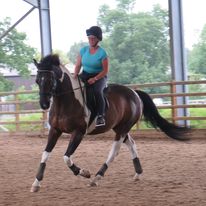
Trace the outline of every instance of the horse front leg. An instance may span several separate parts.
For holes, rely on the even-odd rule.
[[[108,157],[106,161],[99,170],[96,174],[94,178],[90,183],[90,186],[96,186],[98,185],[98,181],[102,179],[106,171],[111,163],[112,162],[113,162],[115,157],[118,155],[121,145],[124,140],[125,137],[123,135],[120,139],[118,138],[120,137],[116,136],[117,137],[115,138],[120,140],[115,140],[112,145],[112,147],[109,153]]]
[[[56,144],[56,143],[58,139],[62,133],[60,131],[53,128],[52,127],[49,131],[48,140],[46,147],[42,155],[42,156],[38,171],[36,175],[36,177],[33,183],[30,191],[33,192],[38,192],[40,188],[40,183],[43,179],[44,173],[46,167],[46,163],[52,150]]]
[[[75,165],[72,160],[72,155],[75,151],[81,142],[83,138],[84,134],[84,133],[78,131],[74,131],[71,136],[71,138],[66,152],[63,158],[66,164],[73,173],[75,176],[80,175],[86,178],[90,178],[90,172],[88,170],[82,169]]]
[[[132,160],[133,160],[134,170],[135,168],[135,174],[134,179],[135,181],[139,180],[139,178],[143,171],[141,166],[140,161],[138,157],[138,155],[135,142],[132,137],[128,134],[127,134],[126,138],[127,138],[125,142],[124,142],[127,146],[130,152]]]

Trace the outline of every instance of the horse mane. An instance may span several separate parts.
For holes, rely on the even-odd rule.
[[[46,56],[41,59],[40,63],[43,68],[50,69],[52,65],[56,66],[60,66],[60,62],[59,55],[57,54],[50,54]]]

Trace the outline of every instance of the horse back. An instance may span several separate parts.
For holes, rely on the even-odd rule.
[[[131,89],[126,86],[117,84],[109,84],[107,88],[105,90],[105,94],[108,99],[108,101],[115,101],[115,98],[117,99],[116,101],[120,101],[119,103],[124,100],[125,101],[128,103],[132,102],[137,103],[138,103],[140,99],[136,92],[135,91]]]
[[[113,84],[109,84],[105,91],[105,93],[109,103],[109,108],[107,112],[108,117],[109,116],[116,116],[116,120],[125,122],[128,121],[135,121],[135,122],[141,117],[142,111],[142,102],[141,100],[135,91],[123,85]]]

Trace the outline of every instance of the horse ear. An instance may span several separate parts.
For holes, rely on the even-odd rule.
[[[33,59],[34,64],[38,69],[39,63],[35,60],[37,59]]]

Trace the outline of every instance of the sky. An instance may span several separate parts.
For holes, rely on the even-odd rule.
[[[99,8],[102,4],[106,4],[113,8],[116,6],[116,0],[55,0],[50,0],[51,27],[52,37],[52,48],[68,52],[71,46],[76,42],[87,41],[85,33],[85,30],[96,23]],[[183,4],[184,24],[185,44],[187,48],[191,48],[194,43],[196,43],[200,32],[206,22],[206,11],[205,13],[206,4],[206,0],[182,0]],[[40,50],[40,40],[39,21],[38,10],[34,9],[16,28],[18,31],[26,33],[28,38],[27,42],[32,46]],[[6,17],[10,17],[13,24],[27,12],[31,7],[31,5],[22,0],[0,0],[1,5],[0,8],[0,22]],[[136,0],[135,11],[150,11],[153,5],[159,3],[164,8],[168,9],[168,0]]]

